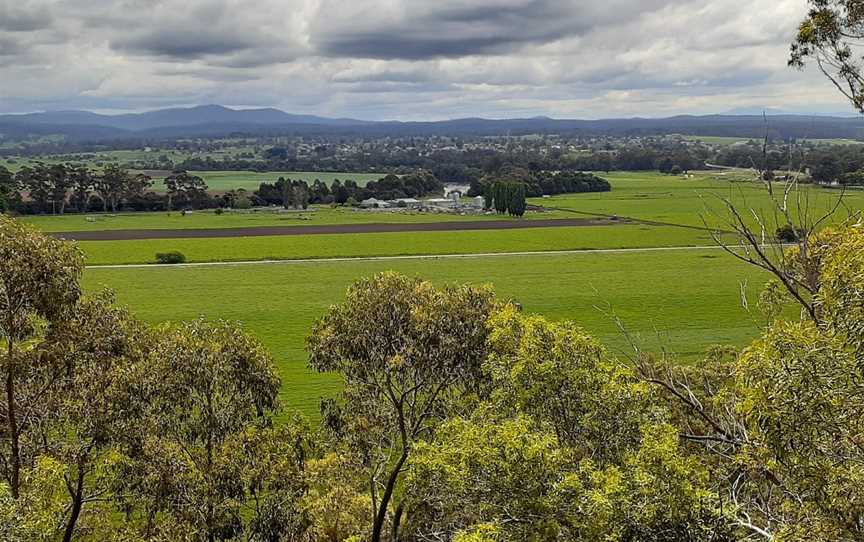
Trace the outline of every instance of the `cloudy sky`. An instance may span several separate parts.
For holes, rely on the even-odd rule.
[[[290,112],[372,119],[422,120],[472,116],[501,117],[547,116],[577,118],[713,113],[764,107],[804,113],[850,111],[836,91],[814,69],[800,73],[786,67],[788,45],[807,6],[803,0],[0,0],[0,112],[81,109],[109,112],[214,103],[238,107],[275,106]]]

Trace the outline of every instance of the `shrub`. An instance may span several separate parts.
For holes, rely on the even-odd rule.
[[[156,259],[157,263],[162,264],[180,264],[186,262],[186,258],[184,254],[178,251],[173,251],[165,253],[156,253]]]
[[[215,214],[218,215],[222,215],[224,212],[225,211],[221,208],[217,208],[215,211]]]

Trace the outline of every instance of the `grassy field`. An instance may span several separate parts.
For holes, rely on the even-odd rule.
[[[265,264],[200,268],[155,268],[87,269],[84,282],[90,291],[106,287],[114,288],[120,303],[128,305],[135,314],[150,322],[189,320],[200,316],[238,321],[266,344],[274,355],[283,381],[282,398],[286,405],[315,417],[319,397],[332,395],[339,387],[333,376],[309,373],[303,343],[315,319],[344,297],[345,288],[356,278],[389,269],[442,282],[493,283],[500,297],[518,300],[528,312],[543,314],[554,319],[574,319],[603,341],[613,353],[624,353],[628,346],[609,316],[595,307],[611,307],[646,348],[658,350],[662,347],[679,353],[683,359],[694,360],[706,347],[718,343],[743,345],[757,334],[757,317],[743,310],[740,300],[741,283],[746,282],[752,295],[765,277],[716,250],[697,250],[644,253],[482,257],[463,259]]]
[[[239,238],[167,239],[124,241],[89,241],[80,243],[91,265],[112,264],[153,263],[156,253],[179,250],[192,262],[234,261],[379,256],[495,253],[533,251],[553,251],[678,246],[703,246],[712,244],[709,234],[700,231],[673,227],[623,225],[619,226],[591,226],[505,230],[347,234],[330,234],[306,236],[272,236]]]
[[[714,136],[681,135],[681,137],[686,140],[693,141],[699,141],[709,145],[716,145],[725,146],[749,141],[749,138],[734,137]]]
[[[275,226],[309,226],[347,224],[392,223],[415,223],[500,220],[509,218],[496,215],[464,215],[445,213],[430,213],[407,210],[389,211],[362,210],[348,207],[312,206],[306,211],[283,211],[278,209],[257,211],[228,211],[218,214],[214,210],[198,211],[184,215],[178,212],[101,214],[93,213],[87,215],[41,216],[28,216],[21,219],[45,231],[60,232],[152,229],[220,229]],[[527,213],[523,220],[569,218],[576,218],[573,214],[560,211]]]
[[[864,141],[857,140],[851,139],[808,139],[804,142],[819,145],[860,145],[864,144]]]
[[[540,200],[547,207],[570,209],[582,212],[624,216],[692,226],[704,226],[703,217],[711,227],[722,226],[726,215],[719,197],[727,198],[743,209],[752,209],[767,213],[771,218],[772,202],[763,184],[749,180],[743,181],[740,173],[712,172],[696,172],[689,177],[665,175],[649,172],[614,172],[605,176],[613,186],[612,192],[584,194],[566,194]],[[850,191],[844,194],[839,190],[802,184],[800,193],[810,208],[825,210],[833,207],[842,194],[843,204],[851,211],[864,210],[864,191]],[[797,206],[794,200],[789,203],[794,212]]]
[[[761,138],[726,137],[722,136],[709,136],[681,135],[683,139],[691,141],[699,141],[711,145],[726,146],[751,141],[760,141]],[[836,139],[808,139],[802,140],[798,143],[804,144],[819,145],[859,145],[864,144],[864,142],[858,140],[850,139],[834,138]]]
[[[377,180],[385,176],[385,173],[351,173],[329,172],[263,172],[265,173],[238,171],[190,171],[191,174],[199,176],[207,183],[209,190],[216,192],[224,192],[234,189],[245,189],[249,191],[257,190],[261,182],[274,182],[280,177],[285,177],[294,180],[303,180],[310,184],[317,179],[328,184],[332,184],[334,180],[354,180],[359,186],[363,186],[370,181]],[[154,177],[154,190],[158,191],[165,190],[160,178]]]

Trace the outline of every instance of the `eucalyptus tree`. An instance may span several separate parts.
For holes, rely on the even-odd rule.
[[[487,320],[492,310],[499,305],[490,289],[465,286],[447,286],[439,289],[427,282],[390,273],[383,273],[357,282],[348,290],[345,302],[331,308],[315,325],[307,341],[311,367],[320,372],[335,372],[344,379],[345,385],[341,394],[342,407],[338,416],[351,451],[363,457],[368,474],[372,505],[371,541],[379,542],[389,518],[394,539],[398,538],[401,521],[406,512],[401,502],[390,512],[406,467],[416,443],[432,437],[443,418],[453,411],[460,398],[477,391],[483,381],[481,367],[486,354]]]
[[[139,424],[138,439],[126,476],[130,508],[138,507],[146,519],[142,529],[145,536],[198,534],[203,541],[234,540],[242,535],[251,540],[278,540],[304,527],[297,504],[302,491],[302,467],[306,453],[306,432],[302,424],[290,422],[274,428],[272,417],[278,408],[277,395],[280,385],[268,353],[258,342],[228,322],[207,323],[200,320],[189,323],[161,327],[149,359],[142,400],[147,406]]]
[[[14,175],[4,166],[0,166],[0,212],[6,212],[16,204],[20,202],[19,185]]]
[[[25,353],[24,346],[30,341],[38,340],[44,329],[60,321],[75,303],[80,294],[79,281],[83,268],[83,255],[76,247],[48,236],[8,218],[0,216],[0,338],[5,344],[5,354],[2,359],[2,373],[5,391],[1,414],[5,424],[0,436],[2,443],[0,467],[14,497],[19,496],[22,461],[21,436],[34,402],[40,400],[44,391],[38,391],[32,396],[22,396],[20,386],[38,367],[39,359]]]
[[[58,322],[49,330],[38,352],[45,369],[34,380],[35,385],[48,391],[33,411],[40,421],[33,430],[40,445],[36,452],[42,461],[53,461],[63,477],[57,482],[68,494],[63,507],[62,541],[69,542],[79,532],[82,518],[88,517],[83,528],[93,531],[101,521],[105,529],[104,518],[112,513],[113,493],[118,487],[128,435],[137,431],[145,410],[141,385],[149,368],[145,363],[154,338],[151,332],[122,309],[116,308],[109,292],[90,298],[83,298]],[[88,507],[94,507],[92,514],[87,514]]]
[[[175,171],[163,180],[167,195],[167,210],[171,212],[175,203],[179,200],[187,204],[201,198],[206,195],[207,185],[201,177],[193,175],[185,171]]]
[[[791,47],[790,65],[802,69],[808,60],[813,60],[819,68],[858,111],[864,112],[864,77],[861,72],[864,67],[864,59],[859,50],[864,41],[864,5],[858,0],[808,0],[809,11],[806,17],[799,26],[797,36]]]

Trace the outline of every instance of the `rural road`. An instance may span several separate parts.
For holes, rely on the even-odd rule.
[[[391,223],[345,224],[302,226],[281,226],[214,229],[172,229],[110,230],[66,232],[51,232],[52,236],[75,241],[114,241],[189,238],[213,238],[337,234],[365,233],[415,232],[468,231],[537,228],[613,225],[627,222],[623,220],[615,220],[598,218],[518,220],[459,221],[426,223]]]
[[[317,263],[418,260],[459,259],[524,256],[556,256],[579,255],[614,254],[657,252],[719,250],[724,248],[716,245],[706,246],[677,246],[633,248],[585,249],[554,251],[536,251],[485,253],[417,255],[347,257],[267,260],[224,261],[177,264],[120,264],[88,265],[86,269],[175,268],[211,267],[226,266],[262,265],[283,265]]]

